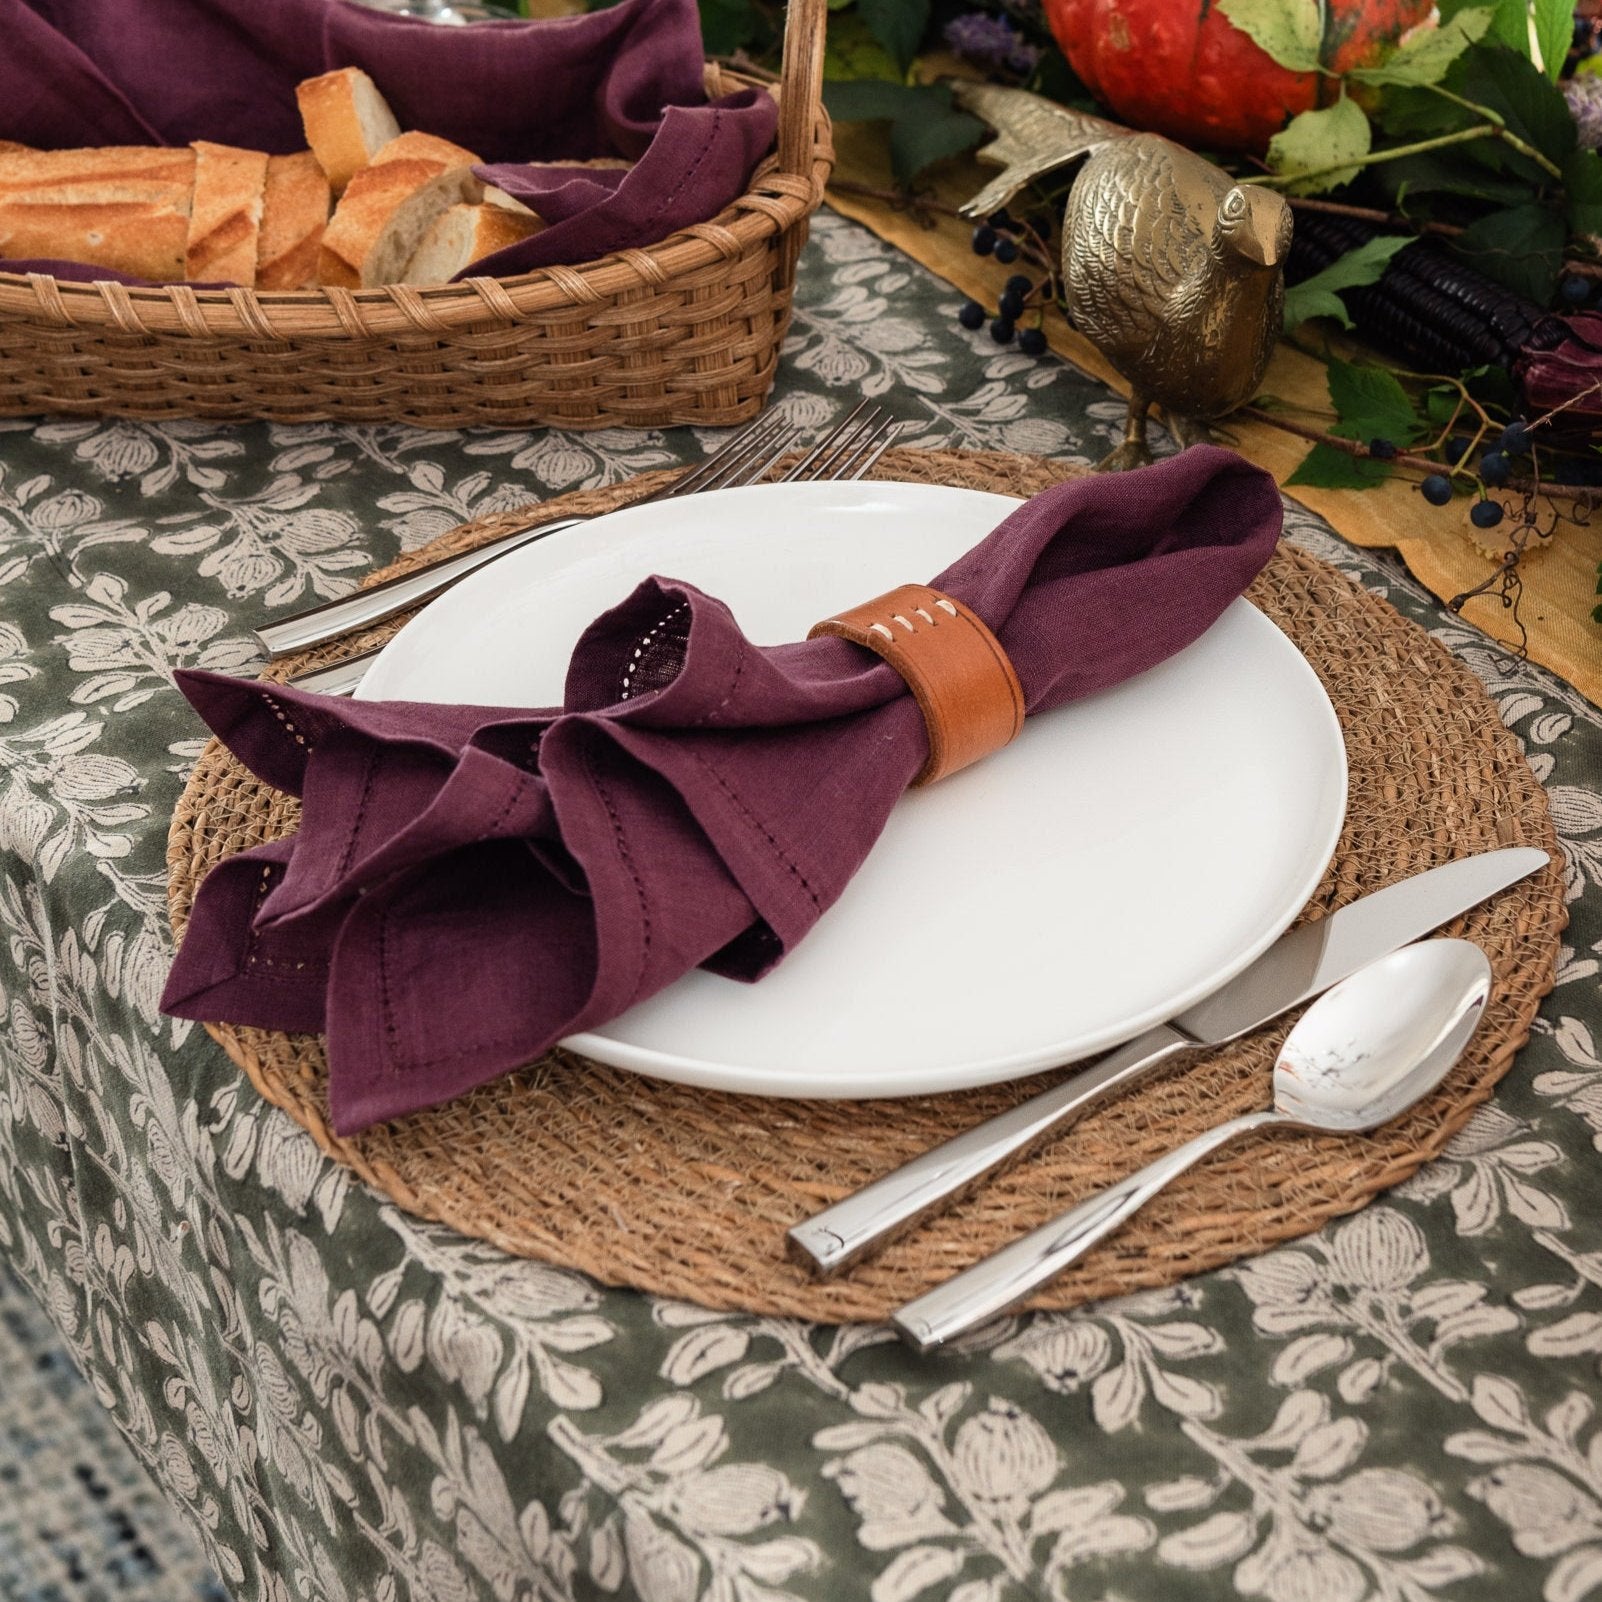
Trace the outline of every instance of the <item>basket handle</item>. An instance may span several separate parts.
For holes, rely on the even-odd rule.
[[[778,162],[780,171],[810,180],[812,173],[812,135],[817,112],[821,104],[823,64],[828,11],[827,0],[788,0],[781,72],[780,115],[778,138]]]

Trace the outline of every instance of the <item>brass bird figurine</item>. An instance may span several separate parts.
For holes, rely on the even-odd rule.
[[[1150,405],[1162,405],[1172,431],[1183,445],[1207,437],[1206,424],[1250,400],[1258,387],[1280,330],[1284,297],[1283,266],[1292,233],[1292,212],[1282,196],[1256,186],[1238,185],[1217,166],[1159,135],[1142,134],[1104,144],[1091,155],[1072,186],[1063,225],[1066,303],[1069,320],[1092,341],[1132,388],[1124,442],[1097,465],[1099,471],[1121,470],[1151,461],[1145,430]]]

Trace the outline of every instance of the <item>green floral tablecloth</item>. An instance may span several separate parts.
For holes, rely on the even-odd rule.
[[[717,1314],[596,1285],[413,1220],[351,1179],[255,1094],[203,1032],[157,1015],[169,950],[162,865],[168,821],[202,734],[167,676],[178,665],[253,672],[251,620],[349,590],[365,572],[465,519],[702,454],[713,434],[501,432],[0,421],[0,1251],[38,1295],[135,1451],[193,1522],[234,1596],[362,1602],[601,1598],[704,1602],[1268,1598],[1273,1602],[1571,1601],[1602,1590],[1602,1422],[1594,1413],[1602,1339],[1602,1057],[1602,714],[1562,683],[1510,660],[1406,578],[1291,508],[1292,536],[1419,620],[1481,675],[1548,789],[1566,854],[1573,916],[1558,983],[1514,1072],[1439,1162],[1365,1212],[1237,1268],[1072,1315],[1002,1320],[950,1354],[918,1360],[883,1331]],[[954,326],[957,295],[852,225],[824,215],[808,250],[777,403],[793,421],[819,425],[870,393],[910,420],[905,441],[1095,457],[1117,436],[1122,406],[1054,361],[1031,361]]]

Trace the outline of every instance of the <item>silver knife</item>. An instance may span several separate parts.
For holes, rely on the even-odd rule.
[[[1375,959],[1417,939],[1548,864],[1549,854],[1536,848],[1514,847],[1491,851],[1436,867],[1359,898],[1336,912],[1286,933],[1243,971],[1207,998],[1013,1109],[929,1151],[788,1231],[791,1253],[824,1277],[839,1271],[956,1198],[981,1179],[1081,1113],[1100,1097],[1126,1086],[1175,1055],[1216,1047],[1247,1033],[1317,995]]]

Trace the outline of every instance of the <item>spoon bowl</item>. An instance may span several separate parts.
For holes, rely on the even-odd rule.
[[[1475,1031],[1490,994],[1492,974],[1486,954],[1472,942],[1440,938],[1405,947],[1364,968],[1327,992],[1304,1013],[1283,1045],[1273,1073],[1274,1112],[1309,1128],[1334,1131],[1364,1131],[1389,1121],[1435,1087],[1455,1063]]]

